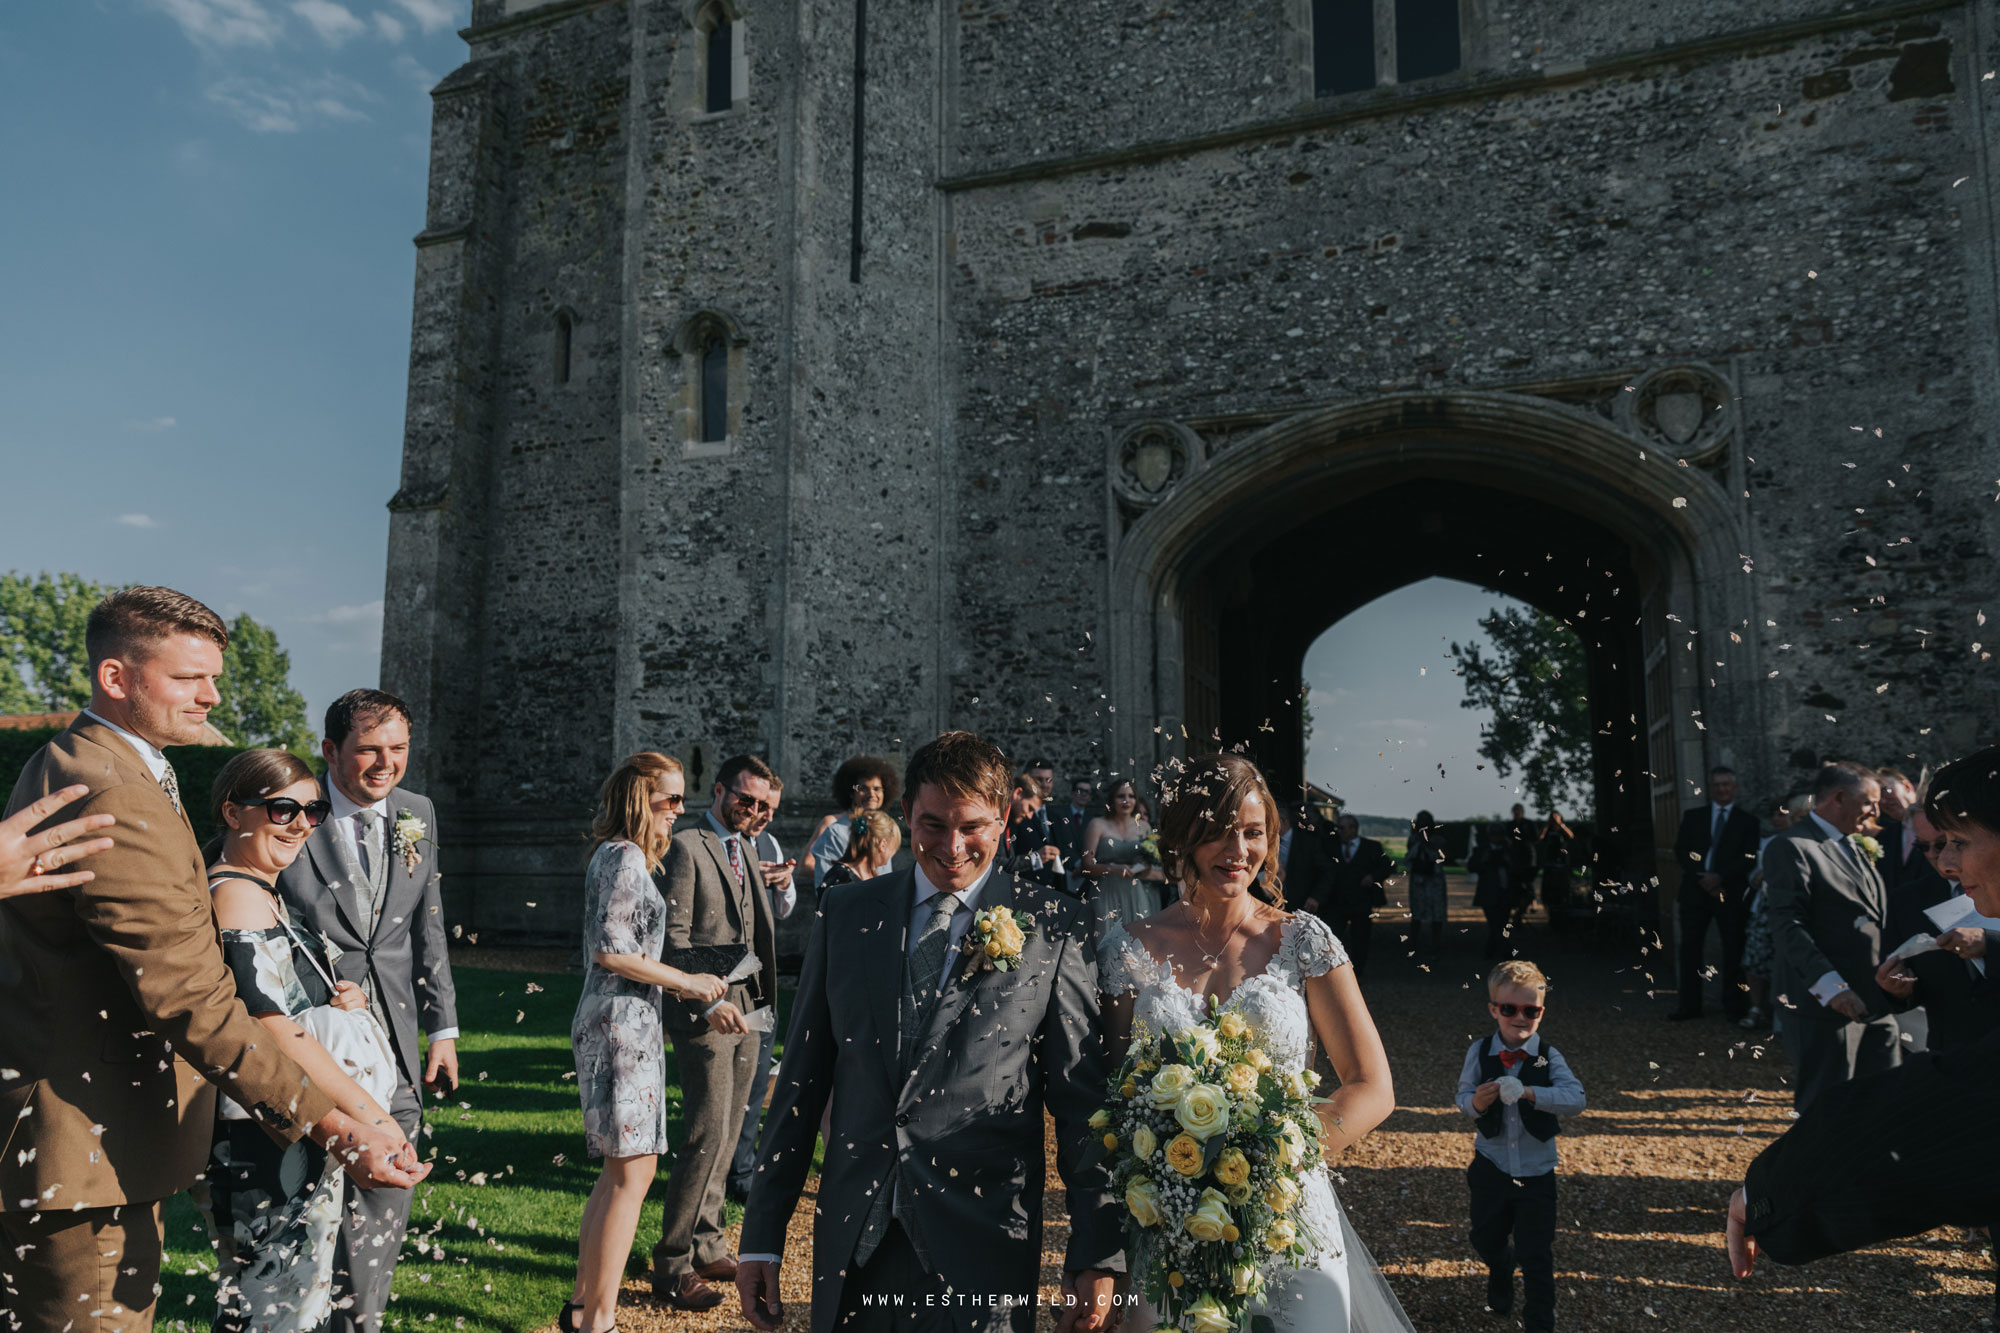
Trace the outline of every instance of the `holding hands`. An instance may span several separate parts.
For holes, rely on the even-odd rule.
[[[88,786],[77,784],[51,793],[0,822],[0,899],[76,886],[95,878],[90,870],[53,873],[83,857],[112,848],[113,840],[103,836],[77,841],[115,823],[115,817],[108,814],[88,815],[33,834],[32,829],[64,807],[90,793]]]

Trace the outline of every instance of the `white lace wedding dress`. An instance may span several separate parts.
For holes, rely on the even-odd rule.
[[[1278,1333],[1396,1333],[1414,1328],[1346,1217],[1324,1165],[1308,1175],[1297,1212],[1318,1245],[1303,1267],[1272,1271],[1263,1304],[1254,1311],[1269,1314]],[[1312,1029],[1302,990],[1303,978],[1319,976],[1350,961],[1342,945],[1320,918],[1302,912],[1283,925],[1280,947],[1262,973],[1245,979],[1225,1000],[1222,1011],[1236,1011],[1251,1025],[1278,1073],[1306,1069],[1312,1056]],[[1160,1032],[1198,1022],[1205,1003],[1201,995],[1178,984],[1171,966],[1154,958],[1120,923],[1108,926],[1099,945],[1100,990],[1107,995],[1134,995],[1133,1033]],[[1127,1328],[1147,1329],[1162,1322],[1141,1293],[1137,1309],[1128,1308],[1121,1322]]]

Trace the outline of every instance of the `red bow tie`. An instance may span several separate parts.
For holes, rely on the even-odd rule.
[[[1527,1057],[1524,1050],[1502,1048],[1498,1053],[1498,1057],[1505,1069],[1510,1071],[1516,1066],[1522,1063]]]

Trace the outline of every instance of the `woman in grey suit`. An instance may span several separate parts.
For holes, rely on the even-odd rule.
[[[614,1327],[617,1297],[644,1200],[667,1142],[662,993],[706,1003],[720,999],[726,988],[721,978],[708,974],[692,975],[657,961],[665,940],[666,904],[653,880],[685,802],[685,776],[677,760],[651,752],[631,755],[604,781],[592,833],[598,844],[587,871],[584,935],[589,963],[571,1032],[589,1156],[604,1163],[581,1220],[578,1280],[558,1322],[566,1333],[601,1333]]]

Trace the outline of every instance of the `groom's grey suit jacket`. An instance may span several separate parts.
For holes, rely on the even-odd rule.
[[[1004,906],[1032,914],[1037,924],[1016,970],[971,969],[961,954],[919,1040],[908,1077],[899,1076],[899,1022],[916,876],[906,869],[828,891],[812,930],[742,1233],[741,1252],[781,1254],[829,1097],[832,1117],[815,1218],[811,1330],[829,1333],[873,1195],[899,1161],[903,1226],[927,1262],[953,1291],[970,1297],[1029,1296],[1030,1304],[1011,1311],[985,1304],[953,1306],[958,1329],[1035,1328],[1044,1176],[1044,1107],[1055,1120],[1058,1170],[1066,1188],[1070,1229],[1064,1269],[1123,1270],[1122,1219],[1087,1118],[1105,1102],[1105,1050],[1088,917],[1075,900],[995,870],[981,894],[980,908]]]
[[[399,787],[388,797],[389,823],[382,836],[387,855],[385,900],[378,920],[370,922],[355,884],[361,873],[355,851],[337,838],[331,819],[313,832],[302,855],[278,877],[279,891],[292,910],[326,937],[341,954],[335,966],[339,978],[356,982],[371,992],[371,1006],[390,1034],[401,1073],[421,1098],[422,1066],[417,1033],[456,1028],[455,992],[448,953],[448,936],[441,908],[435,813],[430,800]],[[392,828],[398,813],[407,809],[422,821],[427,831],[414,868],[392,851]]]

